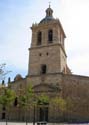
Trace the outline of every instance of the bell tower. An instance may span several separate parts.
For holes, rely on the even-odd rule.
[[[44,18],[37,24],[33,24],[31,28],[32,32],[32,36],[31,47],[29,50],[29,63],[28,72],[28,76],[35,75],[49,74],[54,73],[68,73],[69,69],[67,66],[66,58],[67,58],[65,50],[65,40],[66,36],[63,29],[61,24],[59,20],[54,18],[53,15],[53,11],[50,6],[46,9],[46,14],[45,18]]]

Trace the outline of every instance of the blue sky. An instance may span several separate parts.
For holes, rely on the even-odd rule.
[[[12,76],[12,81],[16,74],[21,74],[24,78],[27,74],[28,70],[28,48],[30,47],[31,39],[31,32],[30,27],[33,25],[31,24],[37,22],[38,24],[40,20],[45,17],[45,10],[48,6],[49,1],[47,0],[44,1],[40,0],[0,0],[0,63],[5,63],[7,64],[6,69],[8,70],[12,70],[12,72],[7,77]],[[89,9],[89,0],[51,0],[51,4],[52,8],[54,11],[54,16],[55,18],[59,18],[62,24],[67,37],[65,41],[66,45],[65,45],[68,57],[68,61],[67,61],[70,68],[74,74],[87,75],[89,75],[89,66],[88,68],[89,62],[89,13],[88,15]]]

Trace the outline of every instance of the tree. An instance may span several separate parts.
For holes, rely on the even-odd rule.
[[[66,101],[61,97],[55,97],[51,99],[51,103],[62,111],[65,111],[66,109]]]
[[[51,99],[50,104],[51,102],[51,107],[54,111],[55,110],[54,116],[56,119],[57,116],[62,118],[60,119],[64,121],[65,119],[65,115],[66,107],[67,103],[66,100],[59,96],[57,96],[52,98]]]
[[[27,89],[24,91],[23,89],[19,90],[23,92],[20,92],[19,96],[18,97],[18,101],[19,105],[18,103],[19,107],[20,108],[24,110],[25,109],[24,115],[24,119],[26,119],[26,125],[27,125],[27,121],[26,116],[27,108],[28,108],[33,105],[33,102],[34,92],[32,88],[32,87],[31,83],[28,87],[27,85]],[[20,113],[20,112],[19,111],[19,113]]]
[[[0,80],[4,80],[7,74],[11,72],[12,71],[8,71],[5,69],[6,65],[5,63],[1,64],[0,65]]]
[[[27,106],[27,99],[26,95],[19,95],[18,99],[19,97],[19,108],[23,109],[24,110],[25,109],[26,110]],[[26,119],[26,116],[25,118],[26,114],[26,112],[25,110],[24,115],[24,119]],[[26,125],[27,125],[27,119],[26,121]]]
[[[73,111],[76,109],[76,101],[78,101],[70,97],[68,97],[66,98],[67,106],[66,114],[67,118],[66,116],[67,119],[65,119],[69,122],[72,122],[72,120],[70,116],[71,116],[75,113],[77,112]],[[81,102],[80,101],[80,103],[81,103]],[[79,106],[80,106],[80,105],[79,104]]]
[[[49,104],[49,97],[44,93],[42,93],[42,94],[38,96],[38,104],[41,105],[45,105]]]
[[[67,106],[67,110],[70,114],[71,113],[73,108],[74,108],[74,103],[73,99],[72,99],[69,97],[66,98]]]
[[[7,121],[8,111],[9,105],[10,107],[13,103],[15,98],[15,92],[12,90],[8,88],[5,87],[1,89],[3,89],[3,92],[0,96],[0,104],[2,105],[2,109],[3,108],[7,111],[6,120],[6,125],[7,125]]]

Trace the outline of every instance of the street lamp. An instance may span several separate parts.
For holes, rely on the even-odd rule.
[[[34,108],[33,111],[34,109],[33,118],[33,125],[35,125],[35,106],[34,104]]]
[[[36,99],[34,99],[33,102],[33,125],[35,125],[35,116],[36,108],[35,110]]]

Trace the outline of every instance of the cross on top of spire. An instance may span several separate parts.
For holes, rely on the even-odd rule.
[[[53,10],[51,8],[51,4],[50,6],[51,2],[49,2],[49,6],[46,11],[46,17],[52,17]]]
[[[51,5],[51,4],[50,0],[49,3],[49,9]]]
[[[39,22],[42,23],[47,22],[52,20],[56,20],[53,18],[53,11],[50,4],[52,3],[50,1],[49,4],[47,5],[49,5],[47,9],[46,10],[46,14],[45,18],[44,18]]]

